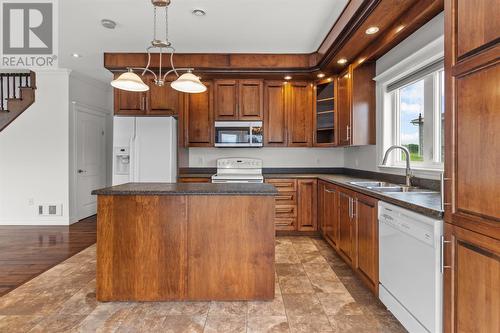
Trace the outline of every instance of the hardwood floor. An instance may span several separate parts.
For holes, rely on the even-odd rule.
[[[70,226],[0,226],[0,296],[7,293],[86,248],[96,242],[96,217],[92,216]]]

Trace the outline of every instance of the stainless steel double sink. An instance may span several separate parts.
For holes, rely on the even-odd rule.
[[[366,188],[372,190],[385,193],[406,193],[410,192],[425,193],[435,193],[437,192],[426,189],[396,184],[391,183],[387,182],[369,181],[354,181],[349,183],[350,184]]]

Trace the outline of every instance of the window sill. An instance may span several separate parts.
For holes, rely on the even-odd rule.
[[[425,178],[439,179],[441,175],[444,171],[442,166],[430,167],[432,166],[410,166],[414,176]],[[397,172],[403,175],[405,174],[406,167],[397,165],[378,165],[378,169],[388,172]]]

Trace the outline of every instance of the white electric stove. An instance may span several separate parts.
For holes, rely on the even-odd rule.
[[[262,160],[258,159],[242,158],[229,158],[225,159],[217,159],[217,174],[212,176],[212,183],[263,183],[264,179],[262,173]]]

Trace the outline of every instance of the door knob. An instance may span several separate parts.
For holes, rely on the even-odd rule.
[[[79,175],[80,174],[86,172],[85,170],[79,169],[78,170]]]

